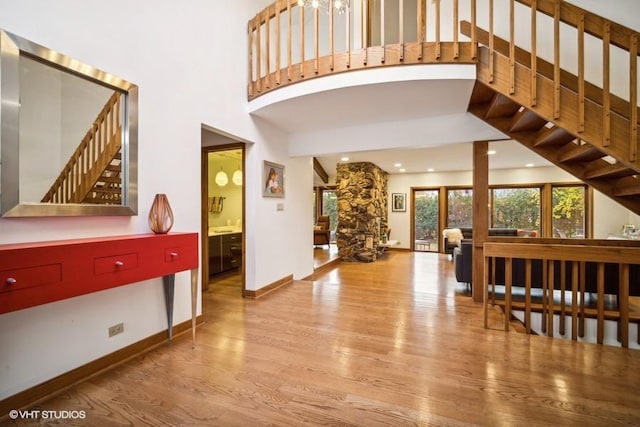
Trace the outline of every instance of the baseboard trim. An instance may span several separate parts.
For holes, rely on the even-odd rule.
[[[167,331],[162,331],[107,355],[32,387],[0,401],[0,422],[7,420],[9,411],[13,409],[18,410],[32,406],[61,392],[72,386],[87,380],[101,373],[109,370],[141,354],[167,343]],[[191,319],[173,326],[173,334],[174,340],[180,335],[191,331]],[[196,318],[197,325],[205,322],[202,315]]]
[[[342,261],[340,257],[337,257],[320,266],[315,268],[312,274],[300,280],[307,281],[313,281],[316,277],[329,271],[335,268]]]
[[[242,295],[246,298],[253,299],[257,299],[264,296],[285,286],[293,283],[293,273],[272,283],[255,291],[251,290],[244,290]]]

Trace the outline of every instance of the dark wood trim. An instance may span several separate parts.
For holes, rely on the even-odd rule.
[[[329,175],[319,162],[316,157],[313,157],[313,167],[315,172],[325,184],[328,184],[329,180]]]
[[[488,213],[489,191],[488,178],[489,166],[488,141],[475,141],[473,144],[473,191],[472,195],[473,201],[473,264],[472,279],[475,286],[472,287],[472,297],[475,302],[482,302],[484,293],[484,268],[483,245],[488,236]]]
[[[70,387],[87,380],[101,373],[111,369],[131,359],[162,345],[167,345],[167,331],[161,331],[144,339],[88,363],[0,401],[0,422],[4,421],[12,409],[18,410],[32,406],[43,400],[48,399]],[[173,336],[174,340],[179,336],[191,331],[191,319],[173,326]],[[204,316],[200,315],[197,319],[197,325],[204,324]]]
[[[255,291],[251,290],[244,290],[242,295],[246,298],[257,299],[264,296],[285,286],[293,283],[293,273],[276,281]]]

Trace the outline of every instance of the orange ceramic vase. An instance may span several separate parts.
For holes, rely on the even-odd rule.
[[[171,207],[165,194],[156,194],[149,213],[149,225],[152,231],[157,234],[165,234],[169,232],[173,224],[173,215]]]

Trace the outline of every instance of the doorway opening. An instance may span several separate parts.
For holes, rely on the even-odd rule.
[[[439,208],[439,190],[417,189],[413,189],[412,194],[413,225],[414,247],[414,251],[431,252],[439,252],[440,233],[439,220],[440,213]]]
[[[201,262],[203,294],[216,286],[216,291],[242,296],[245,288],[245,259],[244,255],[245,239],[245,210],[244,171],[245,145],[221,135],[215,135],[215,140],[226,139],[227,144],[211,146],[204,146],[204,128],[203,130],[203,146],[201,156],[202,168],[202,214],[202,258]]]

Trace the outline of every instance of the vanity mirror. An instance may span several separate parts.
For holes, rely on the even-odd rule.
[[[0,212],[3,217],[31,216],[137,215],[137,113],[138,87],[122,79],[0,29]]]

